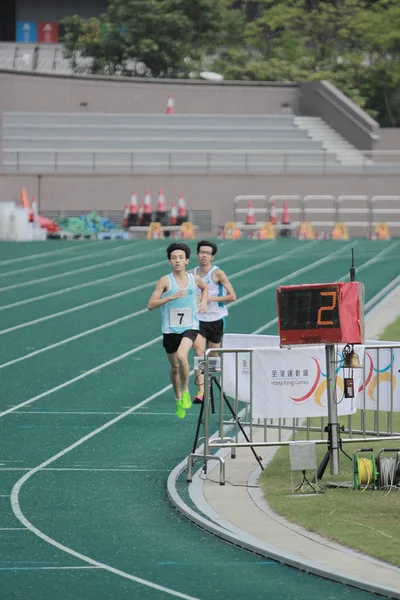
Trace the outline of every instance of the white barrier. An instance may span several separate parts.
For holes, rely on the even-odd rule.
[[[223,355],[223,390],[227,395],[247,403],[252,399],[252,414],[254,418],[283,418],[324,417],[328,415],[326,366],[325,346],[297,346],[290,349],[279,347],[279,336],[267,335],[225,334],[223,348],[250,348],[252,352],[229,353]],[[354,414],[358,409],[380,410],[392,412],[400,412],[400,345],[396,342],[382,342],[368,341],[365,346],[356,346],[356,350],[364,369],[354,369],[353,374],[356,395],[355,399],[343,398],[344,376],[349,376],[349,368],[343,372],[342,363],[342,355],[343,345],[338,345],[336,357],[336,400],[339,415]]]

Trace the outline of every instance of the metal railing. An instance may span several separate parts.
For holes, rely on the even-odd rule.
[[[272,204],[274,204],[278,221],[280,220],[283,210],[283,202],[287,201],[291,220],[291,226],[297,226],[302,222],[310,222],[313,227],[319,227],[323,228],[332,227],[339,222],[343,222],[349,227],[357,229],[364,229],[369,236],[373,235],[376,225],[387,220],[391,229],[400,228],[400,195],[377,195],[372,197],[365,195],[333,195],[315,194],[306,196],[294,195],[240,195],[235,197],[233,205],[233,221],[240,225],[240,217],[244,223],[243,215],[248,215],[248,203],[251,202],[256,222],[253,228],[260,227],[262,223],[269,220]]]
[[[58,172],[84,172],[141,173],[145,172],[186,173],[213,173],[258,174],[314,173],[327,175],[338,173],[361,174],[400,174],[400,151],[331,152],[310,150],[196,150],[185,149],[169,150],[148,149],[131,151],[114,149],[104,150],[58,149],[35,149],[29,148],[9,149],[3,144],[3,162],[2,171],[7,172],[31,172],[35,173]]]
[[[216,351],[221,357],[221,368],[219,382],[219,408],[217,437],[210,437],[210,410],[213,404],[211,379],[215,378],[210,367],[210,354],[216,353],[215,349],[206,349],[204,365],[204,397],[203,416],[204,440],[202,448],[193,451],[188,458],[187,480],[192,481],[194,461],[199,460],[203,461],[203,469],[206,474],[208,461],[218,461],[220,465],[220,484],[225,485],[225,462],[223,456],[211,452],[223,448],[230,448],[234,457],[236,448],[249,448],[254,452],[254,448],[287,446],[296,439],[296,435],[300,432],[306,435],[306,441],[316,444],[328,444],[328,438],[324,435],[326,431],[327,418],[321,418],[319,427],[311,425],[311,418],[301,419],[253,419],[252,412],[253,391],[252,386],[253,373],[252,348],[221,348]],[[400,431],[394,431],[393,424],[394,402],[394,372],[392,359],[389,369],[385,369],[389,375],[387,381],[389,385],[390,407],[389,411],[382,411],[380,405],[380,389],[377,385],[376,406],[374,413],[374,425],[372,429],[366,428],[366,398],[367,386],[363,385],[363,407],[359,408],[361,427],[355,427],[353,415],[347,415],[347,425],[340,428],[340,435],[349,436],[339,440],[342,444],[400,440]],[[224,420],[224,385],[223,354],[233,354],[235,358],[235,393],[231,405],[233,416],[228,422]],[[245,411],[245,420],[239,409],[239,356],[242,352],[249,358],[249,402]],[[382,344],[367,344],[364,351],[373,350],[377,353],[378,384],[380,369],[380,351],[390,351],[391,356],[400,351],[400,343]],[[260,441],[254,439],[254,432],[261,429],[264,433],[264,439]],[[270,430],[277,432],[277,439],[268,440]],[[386,429],[382,429],[382,412],[386,412]],[[366,382],[366,369],[364,360],[362,381]],[[234,431],[227,438],[226,431],[227,424]],[[246,429],[246,441],[241,440],[244,425]],[[311,438],[311,434],[320,434],[320,439]]]

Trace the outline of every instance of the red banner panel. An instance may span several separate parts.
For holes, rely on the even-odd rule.
[[[38,22],[38,43],[58,43],[58,22]]]

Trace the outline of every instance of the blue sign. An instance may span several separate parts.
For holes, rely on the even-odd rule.
[[[37,23],[32,21],[16,21],[16,42],[23,43],[33,43],[37,41]]]

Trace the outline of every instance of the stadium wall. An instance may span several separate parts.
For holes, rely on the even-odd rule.
[[[145,189],[149,189],[153,199],[153,208],[155,209],[157,191],[161,186],[166,196],[169,207],[182,193],[185,197],[188,209],[211,210],[214,232],[226,222],[233,219],[233,200],[238,195],[271,195],[275,194],[304,196],[310,194],[355,195],[362,194],[371,197],[375,195],[397,195],[400,188],[400,177],[387,175],[365,175],[361,176],[347,175],[270,175],[266,176],[256,175],[139,175],[131,176],[107,174],[87,175],[77,174],[63,175],[53,174],[36,176],[3,174],[0,178],[0,200],[19,200],[21,187],[26,187],[30,197],[34,196],[39,198],[40,210],[67,210],[88,211],[92,209],[103,210],[123,210],[124,205],[129,202],[131,192],[134,187],[139,199],[143,199]]]
[[[0,111],[24,111],[100,113],[165,113],[168,94],[173,95],[175,102],[175,111],[181,114],[214,114],[218,113],[231,114],[274,114],[289,110],[298,113],[298,84],[277,84],[261,82],[232,82],[212,83],[204,81],[196,81],[139,79],[115,77],[45,75],[46,76],[0,71]]]

